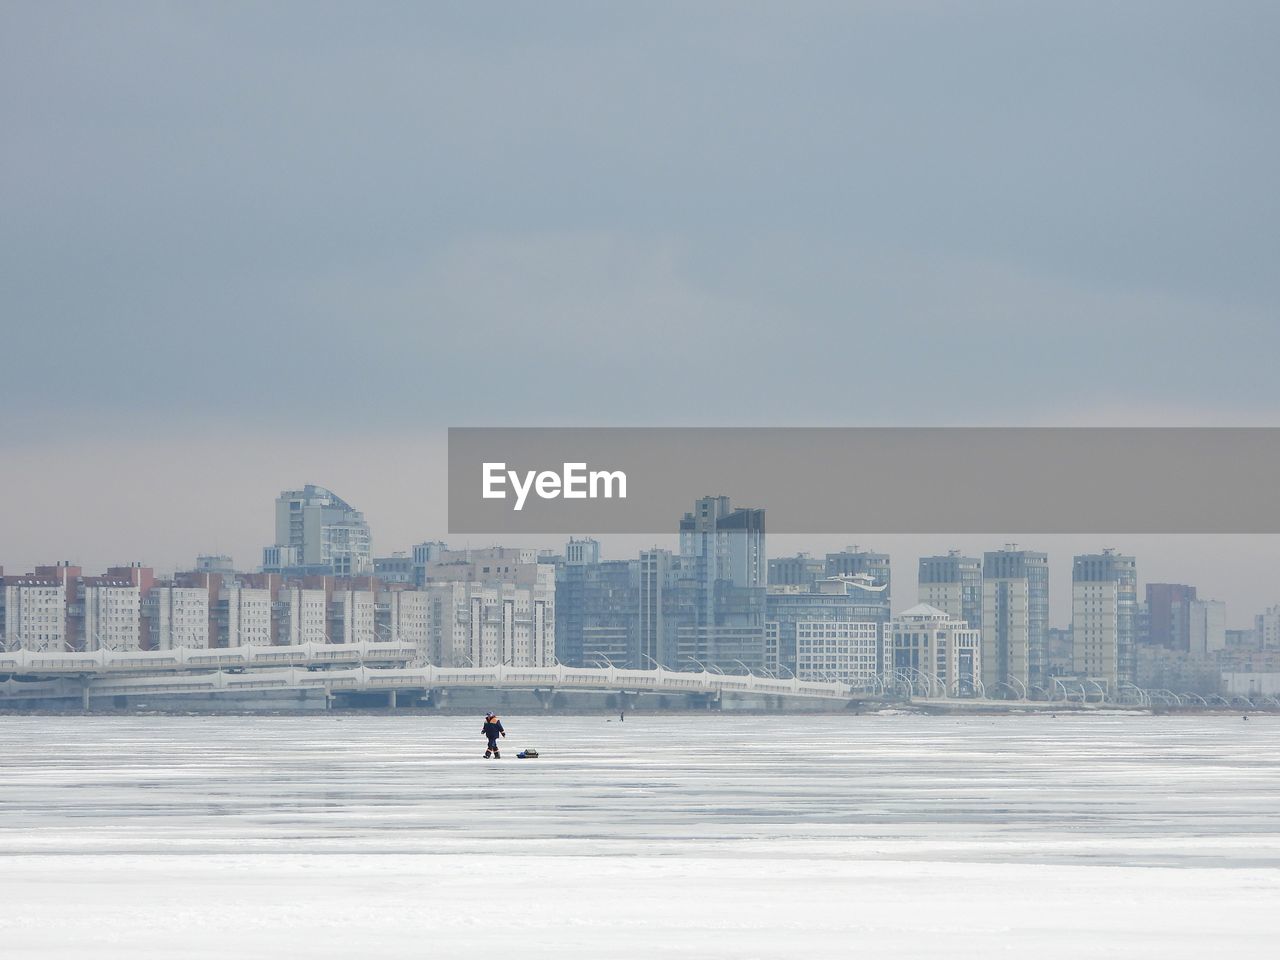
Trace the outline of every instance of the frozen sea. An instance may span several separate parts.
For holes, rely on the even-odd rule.
[[[1273,954],[1280,931],[1280,717],[1096,715],[954,717],[660,715],[503,717],[509,732],[502,761],[484,761],[479,717],[332,715],[309,717],[0,717],[0,957],[404,957],[549,958],[882,956],[905,957],[1208,957]],[[514,758],[525,745],[542,751],[537,761]]]

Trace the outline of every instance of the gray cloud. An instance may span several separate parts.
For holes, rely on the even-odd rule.
[[[866,3],[744,9],[738,4],[604,9],[575,4],[504,9],[326,5],[132,5],[88,9],[16,3],[3,10],[4,213],[6,404],[44,393],[46,409],[87,416],[100,409],[221,410],[229,417],[295,418],[302,395],[333,417],[454,417],[466,367],[441,352],[472,336],[499,373],[542,376],[540,418],[578,418],[582,394],[554,384],[617,388],[591,402],[601,417],[627,416],[637,390],[662,379],[643,416],[655,422],[746,416],[757,377],[773,384],[770,414],[799,423],[847,396],[849,368],[833,360],[831,343],[847,336],[868,414],[891,417],[892,360],[911,355],[938,396],[896,397],[908,417],[927,418],[939,398],[963,389],[980,417],[1000,414],[1008,381],[1088,394],[1275,407],[1274,389],[1256,359],[1276,347],[1276,191],[1277,12],[1269,4],[967,5]],[[486,417],[500,416],[522,391],[515,383],[492,390]],[[519,361],[500,356],[507,343],[523,348]],[[1112,338],[1104,351],[1091,337],[1103,327]]]

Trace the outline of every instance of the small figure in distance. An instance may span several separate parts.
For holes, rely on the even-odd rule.
[[[486,715],[482,731],[487,739],[487,744],[484,756],[485,760],[491,758],[500,759],[500,753],[498,743],[498,737],[505,737],[505,731],[499,718],[491,712]]]

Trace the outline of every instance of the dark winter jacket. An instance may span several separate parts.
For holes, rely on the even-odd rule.
[[[499,719],[495,717],[486,720],[482,728],[483,734],[490,740],[495,740],[501,735],[505,735],[505,731]]]

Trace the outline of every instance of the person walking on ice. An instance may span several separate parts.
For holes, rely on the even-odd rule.
[[[487,744],[484,756],[488,760],[491,756],[495,759],[500,759],[500,753],[498,743],[498,737],[505,737],[505,731],[499,718],[491,712],[486,715],[482,731],[487,739]]]

